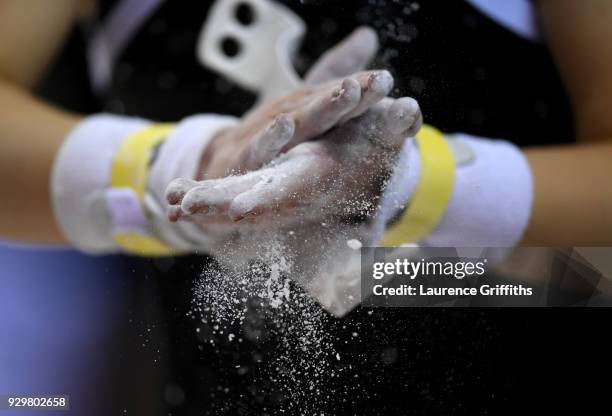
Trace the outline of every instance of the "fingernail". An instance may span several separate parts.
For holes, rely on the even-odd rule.
[[[178,203],[178,198],[176,193],[171,193],[166,196],[166,199],[169,204],[174,205]]]
[[[392,89],[394,81],[392,76],[388,71],[384,70],[385,71],[378,71],[370,75],[368,82],[369,87],[375,90],[388,93]]]
[[[181,215],[181,211],[180,207],[176,206],[170,206],[167,212],[167,216],[170,222],[177,222]]]
[[[356,86],[359,87],[359,83],[355,80],[351,78],[345,78],[341,84],[343,95],[347,95],[348,94],[352,91],[354,91]]]
[[[343,101],[350,100],[358,99],[361,90],[358,82],[351,78],[347,78],[342,81],[341,86],[333,91],[331,101],[333,102],[342,99]]]
[[[339,88],[337,88],[332,92],[331,99],[332,102],[337,100],[345,93],[345,89],[341,87]]]

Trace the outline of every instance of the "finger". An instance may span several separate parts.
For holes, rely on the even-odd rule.
[[[197,214],[185,214],[182,210],[180,205],[175,205],[168,208],[167,215],[169,221],[173,223],[177,221],[194,223],[199,225],[212,226],[219,226],[236,224],[230,220],[226,213],[219,215]]]
[[[344,77],[356,72],[363,70],[374,57],[379,47],[378,38],[376,33],[371,27],[360,27],[354,31],[346,38],[337,45],[325,53],[314,65],[305,78],[305,82],[309,84],[315,84],[325,82],[332,79]]]
[[[380,146],[384,149],[391,150],[395,149],[403,144],[406,138],[413,136],[420,127],[422,120],[420,109],[417,102],[411,98],[406,97],[398,99],[385,99],[370,112],[366,113],[364,121],[370,127],[367,136],[370,141]]]
[[[408,129],[405,135],[408,137],[413,137],[417,135],[417,134],[420,130],[424,122],[422,113],[419,108],[419,110],[416,122]]]
[[[272,174],[265,179],[260,181],[250,189],[240,194],[231,202],[228,213],[231,219],[238,221],[246,218],[259,217],[276,212],[283,209],[292,209],[299,206],[325,192],[324,182],[333,166],[333,162],[322,153],[316,152],[306,152],[289,158],[283,163],[275,168]],[[319,143],[313,143],[301,145],[317,147]]]
[[[213,217],[218,216],[226,216],[230,202],[239,194],[247,190],[256,184],[261,179],[261,175],[258,171],[253,173],[240,176],[234,176],[221,179],[200,182],[198,186],[193,188],[186,193],[182,200],[180,205],[183,216],[196,215]]]
[[[397,141],[416,134],[422,123],[422,115],[417,101],[409,97],[404,97],[394,101],[386,113],[387,126],[390,131],[389,139]]]
[[[360,79],[361,91],[361,99],[358,105],[351,111],[342,117],[338,124],[341,124],[353,118],[360,116],[377,103],[387,96],[392,90],[394,81],[393,78],[389,72],[385,70],[386,71],[378,71],[370,73],[367,77],[363,77]]]
[[[247,159],[245,163],[245,170],[251,170],[256,169],[275,158],[294,135],[295,129],[295,124],[291,115],[284,113],[276,117],[276,119],[255,138],[249,144]]]
[[[367,138],[370,143],[373,143],[387,150],[394,150],[403,144],[406,138],[414,136],[422,124],[422,115],[418,104],[414,99],[407,97],[397,99],[385,98],[360,117],[347,124],[348,129],[341,128],[333,132],[335,142],[342,142],[353,136]]]
[[[182,211],[180,205],[173,205],[168,208],[167,215],[167,217],[170,222],[176,222],[180,219],[182,215]]]
[[[358,105],[361,95],[361,89],[358,81],[353,78],[347,78],[338,86],[331,91],[324,94],[310,102],[305,108],[294,111],[292,114],[296,127],[293,137],[284,148],[285,151],[298,144],[318,136],[336,125],[342,116],[353,110]]]
[[[197,181],[185,178],[179,178],[174,180],[170,183],[166,189],[165,196],[168,203],[172,205],[179,203],[187,192],[193,187],[197,186],[198,182]]]
[[[221,215],[216,216],[210,215],[201,215],[197,213],[193,214],[186,214],[182,209],[180,204],[170,206],[167,211],[167,217],[170,222],[174,223],[179,221],[196,223],[202,225],[208,225],[214,224],[216,225],[229,224],[233,223],[229,219],[225,213]]]
[[[235,222],[230,219],[226,213],[216,215],[210,214],[201,214],[197,213],[193,214],[185,214],[179,205],[173,206],[168,210],[168,219],[172,222],[179,222],[177,221],[194,223],[202,226],[215,227],[220,227],[228,225],[235,225]]]

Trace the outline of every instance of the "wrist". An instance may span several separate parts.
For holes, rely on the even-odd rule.
[[[534,189],[531,169],[524,155],[519,148],[507,141],[477,138],[464,134],[449,135],[449,141],[457,143],[470,149],[474,156],[465,164],[458,166],[454,189],[447,211],[434,231],[420,243],[424,245],[436,246],[475,247],[512,247],[518,244],[526,230],[531,216]]]
[[[484,246],[511,247],[518,243],[527,226],[530,217],[533,189],[530,167],[520,150],[510,143],[497,140],[481,139],[462,134],[448,136],[444,139],[451,153],[455,167],[451,187],[447,189],[448,199],[442,214],[428,222],[430,231],[420,238],[414,238],[414,233],[404,230],[414,230],[415,224],[419,227],[420,218],[409,215],[419,194],[419,189],[423,189],[423,165],[428,164],[423,158],[424,147],[412,152],[409,165],[400,165],[398,171],[408,171],[399,187],[395,185],[395,200],[408,201],[399,219],[390,226],[383,240],[383,244],[394,245],[405,243],[418,243],[422,245],[437,246],[472,247]],[[420,195],[422,209],[428,210],[431,205],[431,198]],[[442,172],[434,162],[433,166],[436,176]]]
[[[102,114],[88,117],[79,122],[69,133],[60,148],[53,163],[50,184],[52,204],[56,220],[64,236],[77,247],[87,252],[96,253],[112,252],[116,247],[109,226],[109,219],[105,204],[105,193],[110,184],[112,161],[126,138],[151,124],[146,120]]]
[[[151,168],[148,184],[148,197],[145,201],[147,211],[154,214],[151,218],[156,234],[161,236],[174,247],[179,248],[183,251],[205,250],[211,243],[211,239],[197,224],[185,222],[170,223],[166,217],[167,205],[165,197],[166,189],[172,180],[179,178],[199,180],[210,166],[201,164],[211,145],[213,140],[224,136],[219,133],[236,124],[236,119],[232,117],[209,114],[192,116],[181,121],[160,148],[158,155]],[[221,141],[215,140],[219,147]],[[210,153],[215,154],[214,148]]]
[[[66,238],[83,251],[98,254],[120,251],[142,255],[168,255],[175,249],[182,251],[192,251],[207,244],[201,230],[193,230],[186,224],[170,224],[166,218],[165,188],[172,179],[180,177],[196,178],[201,156],[210,138],[222,127],[233,123],[233,119],[214,115],[189,117],[177,125],[155,125],[145,120],[107,115],[96,115],[85,119],[72,130],[62,145],[54,162],[51,184],[51,192],[56,218]]]
[[[455,177],[455,160],[450,147],[442,134],[434,128],[429,126],[423,126],[416,138],[417,151],[412,151],[412,164],[405,167],[400,165],[398,169],[410,171],[403,182],[399,184],[399,192],[405,190],[404,200],[410,200],[400,217],[386,232],[382,241],[382,245],[395,246],[407,242],[417,242],[430,235],[444,215],[452,195]],[[397,191],[398,184],[394,182],[393,186]]]

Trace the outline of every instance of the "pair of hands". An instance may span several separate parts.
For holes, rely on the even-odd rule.
[[[330,312],[341,316],[359,301],[359,253],[348,241],[356,239],[366,244],[375,244],[380,225],[374,220],[379,201],[406,139],[415,135],[422,123],[421,112],[415,100],[406,97],[397,99],[386,98],[393,86],[392,76],[386,71],[359,72],[376,52],[377,40],[373,31],[362,28],[324,56],[307,77],[307,83],[284,97],[257,107],[245,116],[238,125],[219,134],[203,155],[200,177],[195,180],[178,178],[167,187],[168,215],[169,221],[190,221],[198,224],[214,243],[208,250],[228,269],[240,274],[251,260],[258,260],[282,271],[301,285]]]
[[[246,115],[238,125],[219,134],[203,155],[199,180],[177,179],[167,189],[170,221],[193,221],[205,227],[227,226],[232,232],[244,224],[290,224],[300,216],[323,220],[329,217],[369,216],[374,211],[385,182],[392,171],[398,154],[406,138],[415,135],[423,121],[418,105],[412,98],[386,99],[393,86],[392,76],[386,71],[368,71],[355,73],[342,79],[327,80],[366,65],[377,50],[377,37],[371,29],[363,28],[358,30],[324,56],[306,77],[307,83],[284,97],[258,106]]]

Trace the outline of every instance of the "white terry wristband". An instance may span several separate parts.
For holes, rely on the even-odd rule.
[[[167,183],[176,177],[195,177],[200,158],[210,139],[218,130],[235,122],[233,118],[214,115],[206,115],[190,117],[179,123],[159,148],[149,173],[144,203],[140,202],[129,188],[110,188],[111,170],[118,151],[129,137],[152,124],[145,120],[108,115],[95,115],[87,118],[73,129],[62,146],[55,160],[51,180],[51,191],[56,218],[66,237],[79,249],[96,254],[121,251],[114,236],[125,232],[132,233],[151,234],[173,248],[190,251],[201,246],[205,243],[201,230],[198,234],[190,226],[171,224],[167,221],[163,196]]]
[[[449,247],[511,247],[517,244],[525,231],[530,217],[533,197],[533,182],[529,165],[521,151],[511,143],[503,141],[473,137],[465,134],[445,135],[455,161],[455,176],[452,194],[445,213],[430,235],[417,243],[426,246]],[[414,140],[409,140],[405,146],[396,169],[383,196],[377,220],[379,224],[384,224],[410,205],[410,200],[420,180],[420,164],[419,150]]]
[[[145,199],[146,207],[152,214],[156,234],[160,235],[164,240],[175,248],[192,251],[196,249],[206,250],[211,241],[198,225],[186,222],[171,223],[167,220],[166,213],[167,203],[165,199],[165,191],[170,182],[177,178],[185,178],[196,179],[202,156],[211,139],[221,130],[233,126],[237,123],[237,119],[233,117],[210,114],[193,116],[183,119],[160,147],[159,152],[151,168],[148,185],[151,197]]]
[[[111,174],[112,161],[125,138],[149,125],[147,120],[103,114],[88,117],[77,125],[69,134],[62,145],[55,159],[50,180],[52,204],[57,222],[66,238],[78,248],[89,253],[105,253],[118,251],[112,235],[109,217],[106,208],[105,193],[109,186]]]
[[[533,197],[533,181],[530,167],[523,153],[514,145],[505,141],[478,138],[464,134],[446,136],[449,141],[455,141],[468,147],[474,156],[464,163],[459,163],[456,168],[455,182],[450,203],[445,214],[431,235],[420,244],[430,246],[467,247],[513,247],[519,242],[528,224],[531,213]]]

